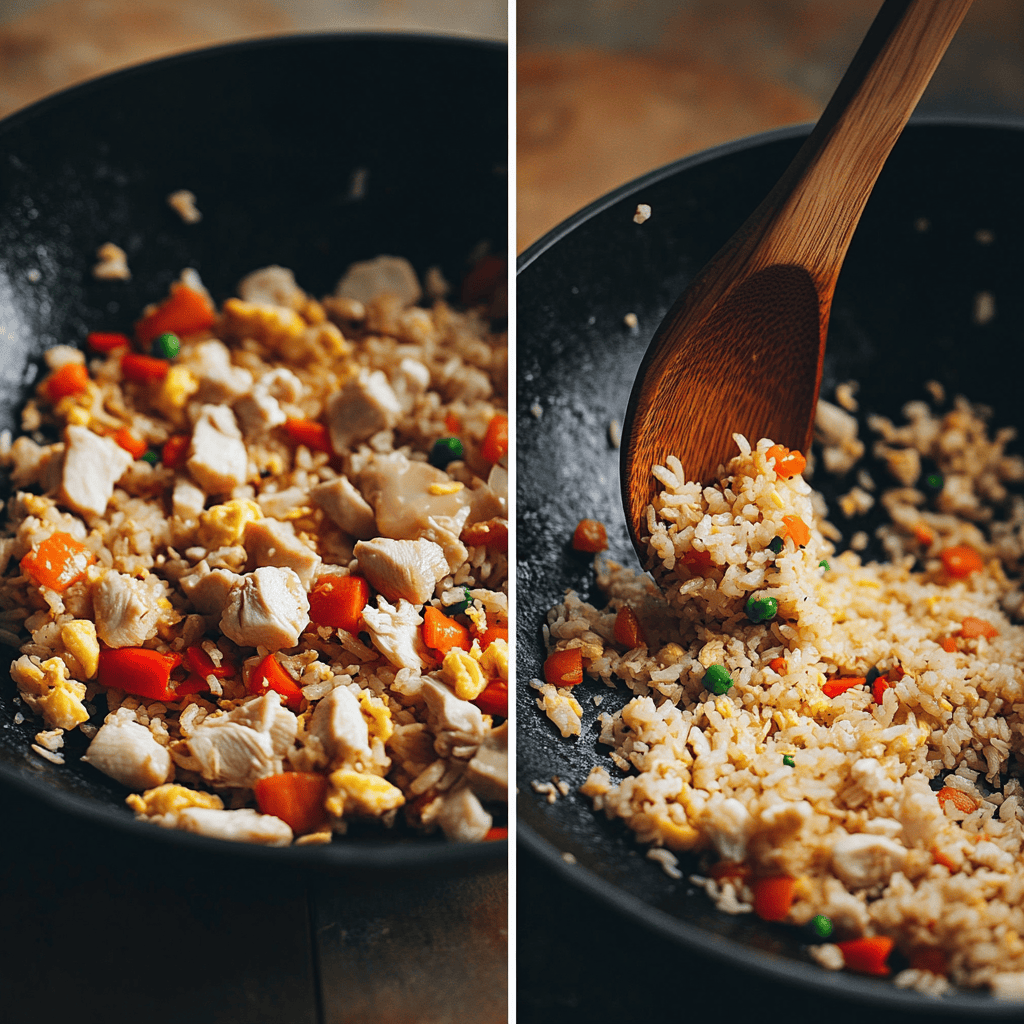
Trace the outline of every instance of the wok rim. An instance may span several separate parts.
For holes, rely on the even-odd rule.
[[[428,836],[414,836],[398,841],[385,837],[346,845],[344,834],[329,843],[275,847],[245,842],[234,842],[161,827],[135,818],[127,808],[60,790],[10,764],[0,760],[0,782],[40,800],[54,810],[101,827],[110,827],[125,834],[196,851],[237,856],[274,866],[286,865],[317,870],[383,872],[441,868],[469,873],[506,870],[510,847],[507,839],[464,844]],[[421,31],[337,31],[281,33],[227,42],[166,55],[101,74],[42,97],[0,119],[0,146],[10,132],[68,103],[93,92],[128,87],[136,77],[159,73],[170,67],[214,60],[243,52],[278,48],[372,43],[410,46],[463,48],[469,52],[508,53],[508,42],[474,35],[454,35]]]
[[[825,995],[891,1009],[926,1012],[942,1017],[970,1013],[980,1019],[1019,1019],[1024,1000],[998,999],[989,992],[959,989],[939,998],[926,996],[914,990],[897,988],[890,979],[877,980],[847,972],[830,972],[814,964],[778,957],[693,925],[628,892],[583,865],[566,861],[558,848],[529,825],[517,819],[515,829],[517,844],[552,870],[561,880],[663,938],[772,979]],[[808,136],[814,123],[800,123],[749,135],[700,151],[654,169],[611,190],[561,221],[529,246],[517,258],[516,277],[583,223],[624,199],[673,175],[758,146]],[[1024,117],[1012,115],[925,114],[912,117],[905,131],[920,127],[983,128],[1024,131]]]

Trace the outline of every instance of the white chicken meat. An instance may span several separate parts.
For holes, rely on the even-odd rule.
[[[396,540],[388,538],[377,538],[367,541],[359,541],[353,549],[360,568],[372,587],[392,602],[404,600],[416,605],[423,605],[433,594],[436,586],[450,571],[444,550],[435,542],[423,539],[413,540]]]
[[[234,415],[229,408],[208,404],[202,406],[193,431],[187,466],[189,471],[198,484],[209,494],[221,494],[243,484],[247,478],[248,464],[248,455]]]
[[[141,791],[161,785],[174,777],[173,764],[168,750],[157,742],[150,730],[136,721],[133,712],[125,708],[121,708],[109,716],[93,738],[82,760],[132,790]]]
[[[294,647],[309,621],[309,606],[306,592],[297,574],[292,569],[266,566],[244,575],[240,584],[232,589],[220,621],[221,631],[233,641],[243,647],[261,647],[273,651]]]
[[[65,449],[58,500],[76,512],[98,516],[104,513],[117,481],[134,461],[131,455],[110,438],[100,436],[83,426],[71,425],[65,429]]]

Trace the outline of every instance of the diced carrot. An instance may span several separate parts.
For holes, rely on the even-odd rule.
[[[460,537],[463,543],[469,546],[484,545],[498,551],[508,552],[508,523],[506,519],[494,518],[489,520],[468,525],[463,530]]]
[[[261,696],[272,689],[280,695],[285,706],[294,711],[298,709],[303,698],[302,691],[296,682],[271,653],[254,670],[246,686],[247,692]]]
[[[971,574],[984,569],[984,562],[980,554],[973,548],[967,545],[957,545],[944,549],[940,554],[941,561],[947,573],[954,578],[965,578]]]
[[[132,455],[134,459],[139,459],[148,449],[146,442],[138,438],[136,434],[127,428],[121,428],[112,435],[112,439],[121,447]]]
[[[957,644],[957,638],[954,636],[947,636],[942,638],[939,642],[942,649],[948,653],[954,653],[958,649]]]
[[[89,347],[95,352],[108,353],[122,347],[128,347],[132,342],[126,334],[110,332],[90,332],[87,336],[86,341]]]
[[[909,958],[911,968],[928,972],[939,975],[945,975],[949,972],[944,950],[932,947],[925,947],[912,951]]]
[[[934,535],[929,527],[922,523],[918,523],[914,528],[914,536],[917,541],[924,546],[928,546],[932,544],[934,540]]]
[[[181,664],[182,657],[175,653],[168,654],[145,648],[126,647],[100,650],[97,680],[100,684],[107,687],[115,687],[134,695],[156,700],[171,701],[177,699],[175,691],[169,687],[171,672]]]
[[[582,655],[580,648],[576,647],[555,651],[545,661],[543,670],[546,682],[559,686],[572,686],[581,683],[583,678]]]
[[[485,256],[476,263],[463,280],[461,291],[461,303],[467,307],[477,305],[489,298],[500,285],[506,281],[508,269],[507,261],[503,258],[492,256]]]
[[[962,621],[961,636],[968,639],[978,638],[979,637],[992,638],[999,635],[999,630],[989,622],[985,620],[971,616],[967,616]]]
[[[574,550],[589,553],[595,553],[608,549],[607,530],[601,522],[591,519],[582,519],[575,528],[572,540],[572,546]]]
[[[614,634],[616,641],[631,650],[644,646],[647,642],[642,628],[637,617],[630,607],[626,605],[621,608],[617,614],[614,626]]]
[[[191,445],[191,435],[179,434],[170,436],[162,447],[161,461],[166,468],[177,469],[185,465],[187,454]]]
[[[843,954],[846,968],[859,973],[880,976],[886,976],[891,972],[886,963],[894,944],[892,939],[887,936],[868,936],[860,938],[836,943]]]
[[[786,529],[788,536],[792,538],[797,546],[806,545],[810,540],[811,536],[810,529],[799,516],[789,515],[783,515],[782,520]]]
[[[460,418],[453,412],[450,411],[445,414],[444,421],[446,430],[449,436],[458,436],[462,429],[462,423]]]
[[[435,607],[426,605],[423,612],[422,638],[426,646],[443,654],[455,647],[469,652],[472,645],[468,628],[445,615]]]
[[[978,804],[970,795],[956,788],[945,786],[937,792],[937,799],[940,805],[944,809],[947,802],[951,802],[959,810],[966,814],[970,814],[977,810]]]
[[[837,676],[831,678],[821,687],[826,696],[833,698],[856,686],[863,685],[866,681],[864,677],[845,677]]]
[[[789,876],[770,876],[756,879],[753,883],[754,901],[754,912],[765,921],[783,921],[787,916],[794,900],[796,879]]]
[[[284,425],[286,432],[293,443],[304,445],[311,450],[333,454],[333,448],[331,444],[329,432],[326,426],[320,422],[294,418],[288,418]]]
[[[494,679],[489,681],[484,690],[475,698],[471,702],[483,712],[492,716],[508,718],[508,685],[505,680]]]
[[[484,836],[484,841],[493,841],[508,839],[508,827],[491,827]]]
[[[481,448],[481,456],[490,463],[497,463],[507,454],[509,446],[508,424],[508,416],[504,414],[496,414],[489,422]]]
[[[788,670],[788,665],[786,659],[782,657],[778,657],[771,660],[769,664],[770,669],[781,675],[786,673]]]
[[[328,781],[325,776],[309,772],[286,772],[258,779],[253,787],[257,805],[261,813],[272,815],[284,821],[297,836],[316,830],[327,821],[327,815],[324,805],[328,788]]]
[[[784,446],[776,444],[769,448],[766,453],[766,459],[775,459],[775,471],[778,477],[785,479],[802,473],[806,467],[806,459],[800,451],[788,449]]]
[[[748,879],[751,873],[751,866],[746,861],[733,861],[721,860],[710,866],[709,875],[716,880],[733,878],[744,880]]]
[[[875,702],[879,704],[883,702],[885,690],[892,687],[895,684],[885,676],[879,676],[872,682],[872,695]]]
[[[713,561],[710,552],[703,550],[698,550],[691,548],[683,554],[681,561],[683,565],[687,567],[694,574],[703,576],[711,568]]]
[[[39,547],[25,555],[20,562],[21,570],[39,585],[61,593],[84,576],[88,566],[95,561],[95,556],[87,547],[68,533],[57,531],[40,543]]]
[[[958,871],[959,867],[955,861],[941,850],[934,846],[931,851],[934,862],[943,866],[952,872]]]
[[[221,663],[216,666],[210,656],[199,644],[186,647],[184,654],[184,662],[191,672],[195,673],[205,680],[207,676],[213,675],[217,679],[231,678],[237,674],[238,670],[237,666],[226,658],[222,658]]]
[[[82,393],[86,390],[89,382],[89,376],[87,368],[83,364],[69,362],[57,368],[47,379],[44,386],[45,393],[51,402],[56,402],[65,397]]]
[[[171,285],[170,295],[152,311],[144,315],[135,325],[136,338],[143,344],[147,344],[163,333],[171,332],[180,336],[192,334],[212,326],[216,319],[216,312],[208,297],[180,282]]]
[[[328,576],[318,580],[309,595],[309,612],[311,620],[318,625],[344,629],[350,633],[357,634],[363,629],[363,612],[370,599],[369,584],[365,578],[354,574],[342,577]]]
[[[135,383],[146,384],[153,384],[162,381],[166,376],[170,367],[170,361],[133,352],[128,352],[121,357],[121,371],[124,379]]]
[[[481,650],[485,650],[498,639],[502,639],[507,643],[509,639],[509,631],[507,626],[489,626],[483,633],[479,633],[477,637]]]

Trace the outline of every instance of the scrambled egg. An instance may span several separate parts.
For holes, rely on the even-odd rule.
[[[454,689],[456,696],[463,700],[470,701],[479,696],[487,686],[487,680],[478,661],[469,653],[458,648],[453,648],[446,655],[443,662],[441,673],[446,682]]]
[[[263,517],[261,508],[256,502],[248,499],[233,499],[225,503],[215,506],[199,514],[199,528],[198,532],[201,543],[210,549],[237,544],[241,541],[248,523],[258,521]]]
[[[339,817],[347,810],[357,813],[379,816],[404,804],[405,800],[401,790],[383,778],[372,774],[362,774],[350,769],[339,769],[328,776],[332,789],[325,802],[325,806],[330,814]]]
[[[71,730],[89,718],[89,714],[83,703],[86,690],[85,684],[69,678],[68,669],[64,661],[58,657],[51,658],[38,665],[27,656],[23,656],[11,665],[11,676],[18,686],[21,695],[32,710],[41,715],[51,727]]]
[[[94,621],[84,619],[76,619],[61,626],[61,640],[68,653],[77,664],[84,679],[91,679],[97,675],[100,650]],[[76,666],[72,665],[68,668],[73,675]]]
[[[475,643],[471,655],[479,660],[481,668],[489,678],[498,678],[508,680],[509,651],[507,642],[500,638],[493,641],[482,653]]]
[[[233,336],[253,338],[274,349],[279,349],[293,344],[302,336],[306,328],[306,323],[298,313],[286,307],[248,302],[240,299],[230,298],[222,304],[225,330]]]
[[[394,732],[391,713],[388,708],[380,698],[376,697],[365,690],[361,690],[359,694],[359,701],[362,714],[367,723],[369,733],[371,737],[377,737],[385,744]]]
[[[133,793],[126,798],[126,803],[138,813],[148,816],[157,816],[167,814],[175,814],[188,807],[197,807],[215,809],[223,809],[223,800],[218,796],[211,793],[195,791],[174,783],[167,783],[148,790],[141,795]]]

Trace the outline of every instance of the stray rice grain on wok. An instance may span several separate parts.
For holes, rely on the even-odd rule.
[[[2,461],[11,481],[0,545],[2,640],[18,650],[10,669],[22,706],[42,720],[32,749],[58,763],[66,759],[64,736],[78,729],[91,740],[82,760],[130,789],[129,807],[153,823],[225,839],[270,844],[328,842],[358,820],[442,832],[453,841],[480,841],[503,832],[507,774],[507,349],[497,297],[461,311],[436,294],[424,299],[416,273],[405,259],[384,256],[349,267],[334,293],[319,300],[303,291],[289,270],[271,265],[248,275],[218,310],[194,271],[186,270],[165,299],[144,311],[131,336],[96,329],[83,350],[62,344],[45,352],[46,372],[22,413],[23,435],[3,438]]]
[[[663,489],[647,513],[645,542],[652,579],[598,558],[598,582],[609,602],[599,609],[570,592],[547,618],[548,655],[536,702],[567,738],[581,735],[584,711],[572,688],[588,676],[633,692],[621,711],[595,713],[610,761],[593,769],[580,790],[609,818],[622,820],[671,873],[681,852],[699,857],[696,880],[724,913],[750,913],[805,929],[810,955],[824,967],[894,977],[895,984],[939,996],[952,985],[990,989],[1000,997],[1024,999],[1024,629],[1021,625],[1024,501],[1006,487],[1024,478],[1022,459],[1004,451],[1013,431],[988,432],[985,410],[959,398],[944,415],[920,401],[904,406],[905,424],[873,416],[874,455],[897,485],[874,495],[889,517],[877,533],[889,560],[867,563],[853,550],[835,552],[841,533],[825,519],[824,502],[804,479],[805,458],[765,439],[753,446],[736,434],[738,452],[712,487],[689,482],[676,458],[653,470]],[[817,424],[824,464],[847,474],[865,451],[851,414],[822,401]],[[869,495],[875,481],[862,469],[857,484]]]

